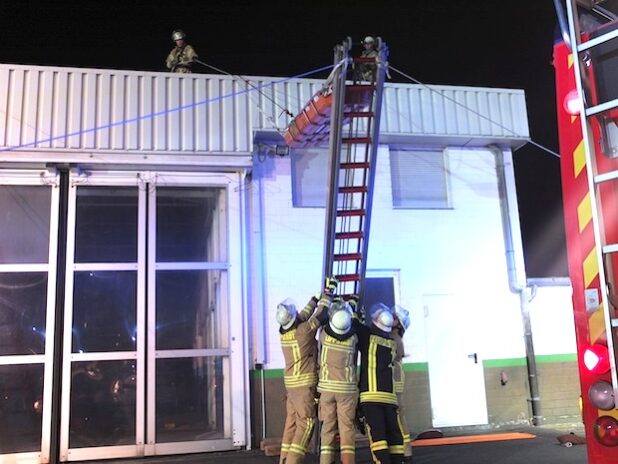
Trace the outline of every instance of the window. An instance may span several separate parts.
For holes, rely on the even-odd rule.
[[[421,209],[445,209],[451,207],[448,196],[447,171],[444,153],[440,151],[422,151],[390,150],[390,160],[392,187],[393,207],[398,208]]]
[[[328,187],[328,175],[329,167],[328,150],[325,148],[311,148],[307,149],[295,149],[291,155],[292,171],[292,194],[294,207],[320,207],[324,208],[326,206]]]

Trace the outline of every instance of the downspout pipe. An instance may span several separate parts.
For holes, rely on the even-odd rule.
[[[511,292],[519,295],[524,335],[527,371],[529,383],[532,418],[533,425],[541,425],[542,421],[538,382],[538,374],[535,357],[529,309],[531,298],[527,287],[523,248],[519,218],[512,155],[510,151],[505,152],[496,145],[492,145],[488,147],[495,157],[499,194],[501,206],[501,213],[508,271],[509,287]]]

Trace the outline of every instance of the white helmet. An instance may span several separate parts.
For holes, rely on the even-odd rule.
[[[347,333],[350,329],[352,324],[352,310],[350,306],[347,302],[343,302],[339,303],[334,303],[329,311],[329,325],[334,332],[340,335]]]
[[[375,43],[375,39],[371,36],[364,37],[363,44],[371,44]]]
[[[385,332],[390,332],[394,324],[394,320],[393,315],[391,311],[387,306],[382,303],[376,303],[369,309],[369,317],[372,323],[381,330]]]
[[[185,39],[186,35],[183,30],[177,29],[172,32],[172,40],[174,41],[181,40]]]
[[[286,298],[285,300],[278,304],[277,308],[276,317],[277,321],[285,331],[292,326],[296,319],[297,315],[296,305],[294,301],[290,298]]]
[[[404,331],[408,329],[410,322],[409,311],[401,306],[396,304],[391,310],[394,314],[401,324]]]

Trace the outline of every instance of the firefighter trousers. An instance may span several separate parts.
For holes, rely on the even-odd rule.
[[[354,464],[355,460],[355,439],[356,435],[355,418],[358,399],[358,392],[348,393],[321,392],[319,404],[319,418],[322,422],[320,438],[321,443],[320,448],[320,464],[331,464],[335,462],[336,454],[336,435],[339,431],[340,441],[341,464]]]
[[[362,409],[366,422],[367,435],[369,439],[372,456],[375,464],[400,464],[404,462],[403,430],[401,428],[401,423],[399,419],[397,406],[380,403],[362,403]]]
[[[287,390],[286,411],[287,412],[282,439],[280,459],[280,464],[295,464],[302,463],[312,435],[316,416],[315,387],[298,387]]]
[[[410,436],[409,429],[407,424],[406,415],[405,405],[403,395],[403,393],[397,393],[397,396],[399,408],[399,417],[401,424],[401,428],[403,432],[404,444],[404,456],[408,457],[412,455],[412,450],[410,440]]]

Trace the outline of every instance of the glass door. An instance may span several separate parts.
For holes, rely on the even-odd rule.
[[[72,460],[135,456],[143,456],[144,434],[145,327],[145,305],[146,189],[137,175],[81,175],[73,173],[70,178],[68,213],[67,258],[61,429],[61,460]]]
[[[151,173],[143,172],[130,174],[96,173],[71,176],[68,214],[67,263],[61,434],[61,460],[81,460],[226,450],[245,445],[248,420],[245,414],[248,399],[246,359],[247,347],[243,340],[246,329],[243,316],[241,194],[228,176]]]
[[[147,454],[167,454],[229,449],[233,448],[230,391],[231,368],[230,361],[230,314],[228,296],[229,281],[227,185],[214,183],[201,178],[167,176],[156,180],[156,187],[149,190],[148,281],[148,409],[150,413],[147,432],[148,439]]]
[[[59,188],[57,174],[45,171],[15,172],[3,171],[0,180],[0,462],[49,462],[51,402],[53,363],[54,317],[56,290],[56,268]]]

